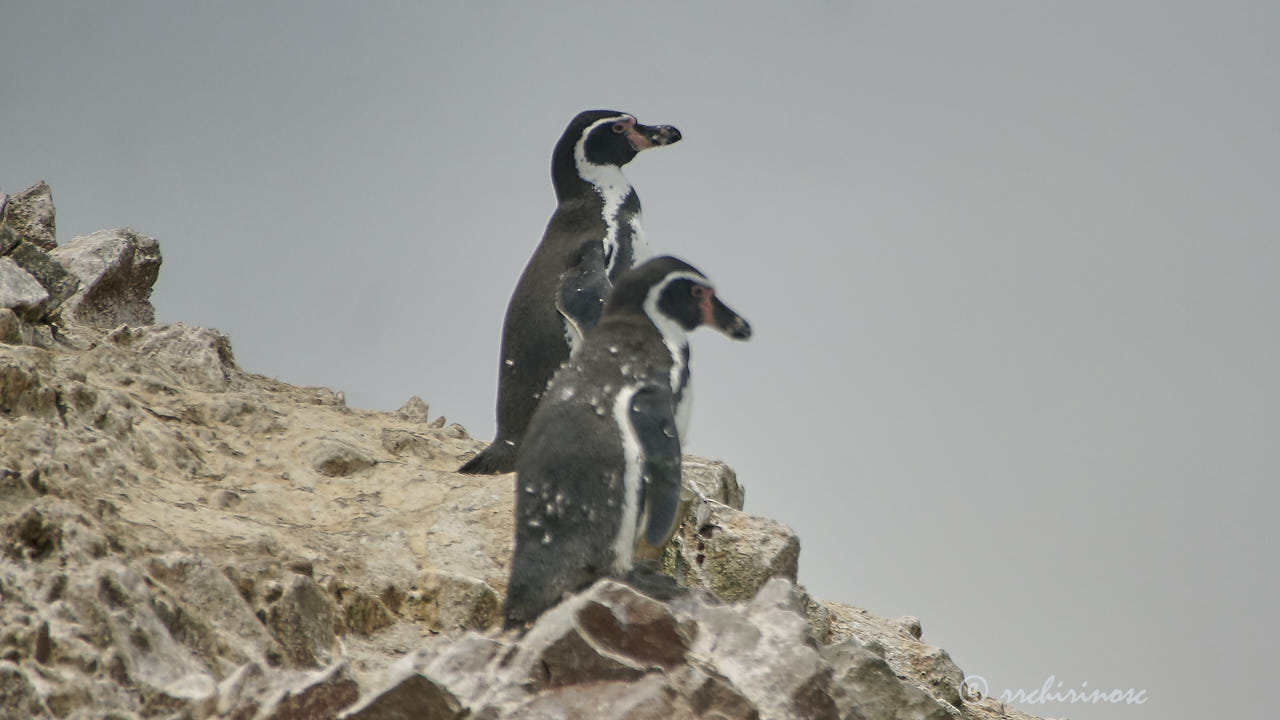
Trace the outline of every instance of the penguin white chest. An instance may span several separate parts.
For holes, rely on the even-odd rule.
[[[612,570],[621,576],[631,569],[638,524],[642,478],[643,457],[639,440],[632,424],[630,414],[631,402],[640,386],[622,387],[615,399],[613,409],[613,419],[619,430],[624,463],[621,481],[622,496],[619,505],[620,515],[616,533],[612,543],[614,559]]]

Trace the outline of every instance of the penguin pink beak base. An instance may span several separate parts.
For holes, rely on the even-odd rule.
[[[719,330],[733,339],[742,340],[748,339],[752,332],[748,322],[716,297],[713,288],[699,285],[695,287],[694,292],[699,301],[703,324]]]
[[[612,126],[615,133],[624,134],[632,147],[637,152],[654,147],[672,144],[682,139],[680,131],[673,126],[666,125],[658,126],[648,126],[640,124],[633,118],[628,118],[617,122]]]

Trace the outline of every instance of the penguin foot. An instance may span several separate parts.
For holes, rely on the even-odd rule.
[[[663,601],[669,601],[689,594],[690,590],[678,584],[674,578],[660,573],[653,568],[643,565],[637,565],[631,569],[622,580],[634,589],[652,598]]]

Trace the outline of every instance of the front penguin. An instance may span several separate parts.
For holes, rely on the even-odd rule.
[[[557,374],[529,424],[516,469],[515,549],[503,616],[508,627],[529,622],[562,598],[602,577],[627,578],[638,560],[655,561],[674,532],[681,485],[681,436],[688,406],[690,371],[687,332],[706,324],[736,339],[747,339],[752,331],[744,319],[719,300],[707,276],[681,260],[667,256],[648,261],[621,276],[596,326],[585,334],[583,345]]]

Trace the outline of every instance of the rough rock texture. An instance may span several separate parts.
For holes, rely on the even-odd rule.
[[[30,242],[22,241],[9,251],[8,257],[30,275],[47,291],[49,298],[42,307],[44,318],[50,318],[63,304],[68,299],[74,295],[79,287],[79,282],[71,273],[42,249]]]
[[[149,301],[152,286],[156,280],[161,262],[157,240],[126,229],[99,231],[87,236],[76,237],[67,245],[52,250],[49,254],[80,281],[80,291],[70,298],[63,310],[63,317],[76,322],[106,328],[122,324],[145,325],[154,321],[154,311]]]
[[[961,673],[945,652],[922,643],[915,619],[888,620],[850,606],[817,601],[794,584],[800,547],[794,533],[775,522],[742,512],[744,492],[725,464],[687,457],[681,528],[663,563],[692,593],[667,604],[616,582],[604,580],[549,611],[523,634],[495,629],[511,548],[512,477],[460,476],[451,471],[482,445],[442,418],[428,424],[428,406],[415,396],[394,414],[346,408],[341,393],[287,384],[240,370],[224,334],[183,324],[97,326],[105,318],[151,318],[147,295],[159,254],[152,245],[117,231],[109,253],[53,251],[20,241],[71,277],[62,259],[82,270],[62,317],[0,310],[0,626],[0,717],[43,718],[437,718],[1020,718],[989,700],[962,698]]]
[[[52,250],[56,245],[55,209],[50,186],[42,181],[21,192],[8,196],[0,204],[0,224],[9,228],[19,237],[44,250]]]
[[[11,309],[15,314],[28,319],[37,319],[42,315],[50,297],[48,292],[37,280],[12,259],[7,257],[0,257],[0,307]]]

